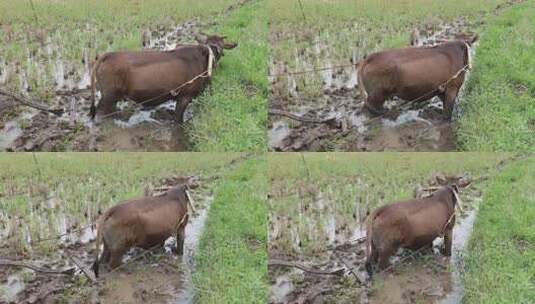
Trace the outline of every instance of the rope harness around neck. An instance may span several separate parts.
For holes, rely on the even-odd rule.
[[[210,46],[209,45],[205,45],[207,48],[209,52],[208,62],[207,67],[207,73],[208,77],[211,77],[213,68],[214,60],[215,62],[215,57],[213,52]]]

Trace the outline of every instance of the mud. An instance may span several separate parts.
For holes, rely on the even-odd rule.
[[[95,254],[95,242],[96,232],[93,225],[87,224],[95,221],[97,214],[90,207],[78,218],[67,215],[63,210],[63,201],[53,192],[45,192],[43,198],[49,212],[43,212],[36,198],[28,200],[32,205],[30,214],[20,218],[0,213],[0,218],[4,224],[0,225],[0,256],[14,260],[18,260],[53,269],[75,268],[75,275],[48,275],[27,269],[1,266],[0,281],[0,288],[3,292],[0,302],[13,303],[47,303],[60,301],[88,303],[192,303],[195,293],[191,277],[195,267],[194,256],[213,197],[208,188],[200,187],[192,191],[196,212],[190,215],[189,223],[186,227],[186,234],[184,255],[179,257],[171,251],[176,242],[175,237],[170,237],[163,248],[154,250],[147,254],[141,249],[133,248],[123,258],[123,266],[112,271],[102,266],[98,284],[86,284],[87,279],[81,270],[69,259],[74,256],[90,271]],[[155,189],[170,187],[185,179],[175,176],[163,179],[159,183],[147,185],[145,191],[147,195],[158,195]],[[51,246],[48,254],[42,255],[47,246]],[[195,183],[202,186],[197,179]]]
[[[414,251],[400,249],[391,260],[394,266],[391,270],[375,274],[372,281],[365,270],[365,233],[364,220],[368,208],[366,202],[357,202],[353,217],[339,218],[334,209],[335,204],[328,199],[328,193],[319,193],[312,205],[305,208],[296,219],[280,215],[270,215],[269,232],[269,243],[285,244],[281,241],[286,240],[291,251],[270,244],[269,255],[271,260],[296,261],[314,270],[332,270],[343,269],[343,275],[321,275],[299,269],[272,265],[268,267],[271,286],[270,303],[436,303],[460,303],[463,291],[460,277],[463,270],[463,253],[473,225],[482,193],[474,183],[461,190],[461,198],[465,207],[465,214],[457,216],[454,232],[452,258],[445,257],[439,252],[444,239],[436,238],[433,251]],[[457,177],[449,177],[437,173],[424,183],[415,185],[414,197],[422,197],[429,193],[426,188],[436,186]],[[318,248],[306,253],[301,249],[303,241],[309,244],[318,244]],[[459,175],[463,182],[473,180],[467,175]],[[299,226],[294,222],[299,220]],[[297,226],[305,227],[300,230]]]
[[[15,119],[6,124],[0,132],[0,150],[17,151],[53,151],[64,150],[87,151],[113,151],[117,150],[140,151],[182,151],[188,149],[189,145],[187,137],[182,126],[177,126],[173,120],[174,102],[170,101],[153,109],[142,109],[131,103],[123,103],[119,117],[107,120],[103,125],[94,125],[88,117],[90,102],[90,72],[92,61],[88,56],[88,49],[83,49],[81,64],[75,64],[61,57],[61,46],[54,45],[48,38],[45,48],[37,50],[36,54],[27,57],[28,65],[36,68],[28,71],[36,71],[37,76],[24,71],[18,73],[21,79],[33,79],[33,77],[47,77],[43,70],[50,68],[52,75],[54,96],[47,105],[52,108],[64,109],[65,113],[60,117],[43,112],[30,111],[31,115],[24,111]],[[193,42],[203,24],[197,18],[174,27],[168,31],[163,30],[154,30],[149,48],[166,50],[173,48],[179,43]],[[29,91],[22,86],[22,91],[27,97],[31,96]],[[9,74],[13,69],[6,68],[4,74]],[[191,119],[191,107],[186,118]],[[52,66],[46,67],[45,62],[50,62]],[[43,62],[40,58],[47,58]]]
[[[328,151],[332,150],[347,151],[448,151],[455,150],[455,135],[451,123],[446,121],[442,113],[442,102],[437,98],[416,104],[404,105],[402,101],[395,98],[386,102],[387,114],[375,119],[363,108],[364,100],[358,89],[357,72],[355,66],[347,65],[343,67],[337,67],[331,55],[334,51],[323,41],[316,39],[311,50],[295,50],[295,63],[291,69],[287,63],[270,59],[270,75],[281,75],[268,78],[272,88],[270,104],[272,108],[288,111],[303,117],[320,120],[335,118],[337,123],[332,125],[305,123],[298,122],[276,116],[270,116],[268,134],[270,150],[277,151]],[[451,23],[442,23],[430,29],[421,29],[419,45],[434,45],[447,40],[453,40],[457,33],[468,32],[482,21],[469,21],[463,17]],[[302,75],[283,75],[291,70],[304,71],[314,70],[314,66],[335,68]],[[353,49],[348,62],[357,63],[364,55],[363,50]],[[322,88],[319,95],[307,91],[308,86]],[[461,115],[461,108],[457,107],[455,117]],[[457,100],[462,104],[462,92]],[[472,57],[476,54],[472,48]]]
[[[154,109],[139,108],[132,103],[125,103],[118,118],[108,119],[104,125],[94,125],[88,118],[90,103],[90,72],[95,59],[90,56],[92,50],[88,47],[83,49],[77,60],[70,60],[63,56],[64,47],[51,41],[61,41],[58,33],[51,33],[50,37],[42,38],[42,47],[24,50],[27,55],[24,63],[7,62],[0,58],[0,86],[17,86],[17,92],[28,98],[35,98],[35,92],[39,89],[39,96],[46,95],[46,103],[50,108],[66,110],[60,117],[50,114],[24,109],[11,100],[5,101],[9,107],[17,109],[18,115],[8,120],[2,112],[4,101],[0,100],[0,151],[61,151],[65,150],[82,151],[182,151],[189,150],[191,145],[184,125],[178,127],[173,119],[174,101],[170,101]],[[195,44],[202,28],[216,24],[212,22],[203,22],[198,17],[179,24],[171,24],[165,21],[158,25],[152,25],[148,28],[142,29],[145,49],[169,50],[183,43]],[[227,14],[247,4],[251,0],[245,0],[232,5],[220,14]],[[192,118],[193,109],[191,103],[185,114],[185,123]],[[82,30],[91,30],[88,23]]]

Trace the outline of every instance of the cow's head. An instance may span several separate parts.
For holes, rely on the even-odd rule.
[[[210,35],[202,35],[204,36],[200,36],[196,37],[196,39],[199,43],[207,45],[211,48],[214,53],[216,60],[219,60],[224,54],[224,49],[232,49],[236,47],[238,43],[231,42],[229,43],[225,42],[226,36]]]
[[[476,34],[472,32],[460,32],[455,34],[455,39],[466,43],[470,46],[472,46],[479,38],[480,37]]]

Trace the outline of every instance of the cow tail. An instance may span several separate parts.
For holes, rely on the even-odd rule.
[[[365,87],[364,88],[363,77],[363,69],[365,64],[364,60],[363,60],[356,64],[357,70],[357,76],[358,90],[360,91],[361,95],[364,99],[367,99],[368,95],[368,94]]]
[[[375,212],[373,212],[368,218],[366,226],[366,251],[367,255],[365,265],[366,270],[370,277],[371,277],[373,270],[373,263],[372,259],[374,247],[373,244],[373,221],[375,216]]]
[[[102,232],[103,216],[102,216],[97,220],[96,227],[97,231],[96,242],[95,260],[92,267],[95,275],[98,279],[99,271],[99,258],[100,244],[102,240]]]
[[[90,76],[91,86],[91,103],[90,112],[89,114],[92,120],[95,118],[96,114],[95,100],[96,80],[96,73],[99,66],[104,56],[100,56],[95,62],[91,72],[91,78]]]

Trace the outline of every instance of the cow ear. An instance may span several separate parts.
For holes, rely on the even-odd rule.
[[[224,49],[231,49],[235,48],[238,44],[236,43],[225,43],[223,46]]]

